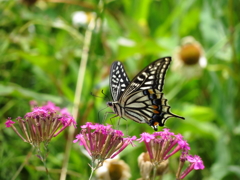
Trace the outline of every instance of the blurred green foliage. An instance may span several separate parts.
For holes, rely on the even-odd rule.
[[[190,153],[200,155],[204,162],[206,168],[201,171],[196,171],[189,174],[186,179],[202,180],[240,179],[240,125],[239,121],[240,83],[239,73],[240,65],[240,27],[239,0],[198,0],[194,1],[190,0],[181,1],[177,0],[146,0],[98,1],[94,0],[86,1],[38,1],[34,4],[25,5],[22,1],[10,0],[1,0],[0,5],[0,128],[0,179],[10,179],[24,161],[31,148],[26,144],[10,129],[6,129],[4,123],[8,117],[16,118],[30,111],[29,100],[35,100],[40,103],[51,101],[62,107],[72,109],[78,73],[78,69],[81,59],[85,35],[92,12],[97,16],[96,27],[92,33],[92,37],[84,80],[79,110],[78,127],[88,121],[99,122],[110,109],[100,112],[100,120],[97,113],[105,106],[106,99],[94,97],[89,92],[102,97],[101,89],[110,96],[108,81],[111,62],[121,59],[131,80],[145,65],[160,57],[171,56],[175,57],[176,49],[180,45],[181,39],[187,36],[192,36],[199,42],[205,51],[207,65],[200,76],[194,76],[195,70],[187,78],[183,73],[175,72],[171,67],[166,76],[164,92],[174,113],[184,116],[187,120],[169,119],[165,125],[175,133],[182,133],[192,148]],[[52,141],[49,146],[50,152],[47,162],[53,179],[58,179],[61,169],[65,151],[67,131]],[[67,179],[87,179],[90,173],[89,160],[81,152],[78,146],[74,145],[71,151],[69,162]],[[17,179],[46,179],[45,172],[37,167],[42,165],[38,158],[32,156],[24,167]],[[142,143],[133,148],[129,147],[123,152],[121,158],[127,162],[131,168],[132,180],[140,177],[137,161],[138,155],[145,150]],[[147,124],[138,124],[130,120],[126,121],[122,120],[120,128],[125,134],[139,136],[143,132],[154,132]],[[73,14],[76,10],[88,13],[88,18],[85,23],[73,25]],[[174,175],[178,162],[178,157],[170,159],[169,175],[163,179],[174,179]],[[117,125],[117,117],[112,122]],[[111,123],[108,116],[106,123]],[[77,128],[76,133],[81,130]]]

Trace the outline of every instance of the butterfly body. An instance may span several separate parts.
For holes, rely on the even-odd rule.
[[[156,60],[145,68],[130,82],[128,77],[121,62],[117,61],[112,64],[110,76],[110,83],[111,91],[113,102],[108,102],[107,105],[112,108],[113,112],[118,116],[122,118],[128,118],[136,122],[141,123],[147,123],[156,131],[158,126],[164,126],[165,121],[170,117],[184,118],[171,113],[170,110],[170,106],[167,105],[167,100],[163,96],[162,90],[164,81],[165,74],[171,60],[170,56]]]

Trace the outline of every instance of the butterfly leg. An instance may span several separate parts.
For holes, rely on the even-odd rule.
[[[114,128],[114,124],[112,120],[114,118],[119,116],[117,115],[114,116],[110,118],[111,123],[113,126]],[[113,112],[113,114],[114,114],[114,113]],[[120,117],[120,119],[121,119],[121,118]]]
[[[118,124],[117,129],[119,129],[121,117],[118,119],[118,123],[117,126]]]
[[[98,112],[98,121],[101,125],[102,123],[100,119],[100,112],[109,107],[106,107],[102,109]],[[105,118],[105,113],[104,116]]]
[[[110,114],[116,114],[113,112],[105,112],[104,114],[103,123],[104,123],[109,113]],[[115,115],[114,117],[116,117]],[[111,119],[111,118],[110,117],[110,119]]]

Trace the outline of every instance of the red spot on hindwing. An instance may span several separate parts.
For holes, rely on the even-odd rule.
[[[153,113],[157,114],[161,113],[159,111],[155,110],[153,110]]]
[[[157,109],[159,107],[156,105],[152,105],[153,110],[154,109]]]

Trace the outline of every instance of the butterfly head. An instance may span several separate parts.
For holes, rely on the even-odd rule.
[[[107,104],[107,106],[112,107],[113,107],[113,103],[110,101],[108,101]]]
[[[114,103],[110,101],[109,101],[106,103],[108,107],[109,107],[114,111],[112,112],[117,113],[116,107]]]
[[[118,102],[114,102],[108,101],[107,104],[107,106],[111,108],[113,111],[113,113],[117,114],[118,116],[122,117],[122,114],[119,112],[121,112],[119,103]]]

